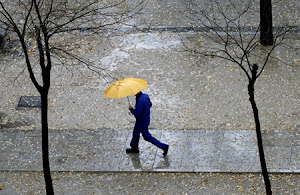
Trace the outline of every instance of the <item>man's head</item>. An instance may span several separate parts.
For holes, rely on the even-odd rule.
[[[135,96],[137,97],[143,92],[139,91],[141,92],[138,92]]]

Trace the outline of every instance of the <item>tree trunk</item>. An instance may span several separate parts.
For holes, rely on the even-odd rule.
[[[41,91],[41,98],[42,106],[41,110],[42,136],[42,153],[44,176],[46,187],[46,191],[47,195],[54,195],[53,187],[52,182],[51,174],[50,170],[49,157],[49,149],[48,144],[49,146],[48,135],[48,89],[44,89],[46,90]]]
[[[253,111],[256,128],[257,142],[258,143],[259,155],[261,164],[262,172],[263,176],[267,195],[271,195],[272,194],[270,181],[269,179],[268,172],[266,164],[264,152],[263,147],[262,137],[261,133],[261,129],[260,125],[258,109],[255,101],[254,94],[254,88],[255,80],[250,80],[248,86],[248,93],[250,97],[249,100],[250,100]]]
[[[272,18],[272,4],[271,0],[260,0],[260,43],[263,45],[273,45],[274,42],[273,37]]]

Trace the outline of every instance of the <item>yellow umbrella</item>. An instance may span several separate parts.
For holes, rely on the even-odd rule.
[[[144,80],[137,78],[126,78],[115,82],[108,87],[105,92],[105,97],[109,98],[113,98],[118,99],[123,97],[127,97],[133,95],[135,95],[141,91],[147,88],[148,88],[148,82]],[[129,102],[129,97],[128,100]]]

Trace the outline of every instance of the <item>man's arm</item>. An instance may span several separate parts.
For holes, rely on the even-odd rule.
[[[136,118],[141,115],[142,111],[142,101],[138,101],[135,107],[135,110],[130,104],[129,109],[131,112]]]

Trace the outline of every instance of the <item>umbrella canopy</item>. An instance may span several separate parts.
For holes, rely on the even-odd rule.
[[[147,88],[148,88],[148,82],[144,80],[137,78],[126,78],[115,82],[108,87],[105,92],[105,97],[109,98],[113,98],[118,99],[124,97],[135,95],[141,91]]]

